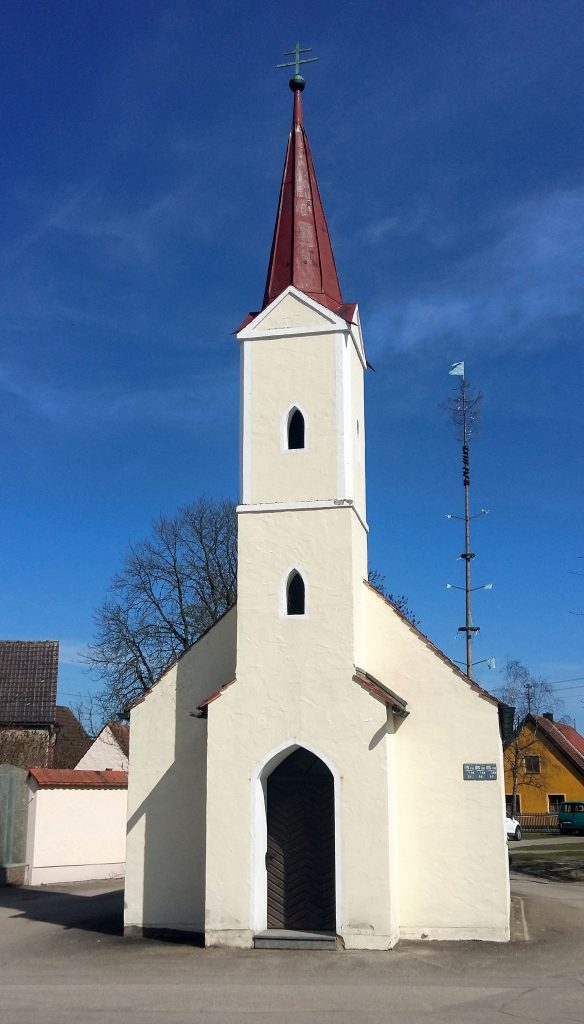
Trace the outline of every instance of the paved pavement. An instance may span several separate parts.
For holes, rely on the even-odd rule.
[[[307,1022],[348,1024],[492,1024],[503,1021],[584,1024],[584,884],[552,883],[518,877],[513,879],[515,939],[511,944],[471,943],[402,943],[390,953],[242,951],[205,950],[156,942],[129,942],[120,935],[122,892],[109,882],[24,890],[0,889],[0,1021],[4,1024],[192,1024],[203,1021],[212,1024],[287,1024]]]

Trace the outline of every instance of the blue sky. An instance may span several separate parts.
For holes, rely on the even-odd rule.
[[[461,524],[444,517],[463,510],[459,449],[441,407],[456,384],[447,372],[453,360],[465,360],[468,378],[484,393],[482,424],[472,446],[472,504],[492,510],[474,529],[474,583],[494,582],[494,590],[475,597],[476,658],[517,659],[554,682],[584,677],[584,600],[584,538],[582,528],[584,137],[582,4],[578,2],[466,2],[313,3],[302,14],[279,5],[99,0],[19,3],[5,0],[0,58],[2,122],[0,246],[0,389],[2,501],[0,508],[0,619],[4,638],[57,638],[61,641],[60,698],[66,704],[93,685],[77,655],[92,634],[92,617],[129,543],[147,534],[152,518],[204,495],[237,497],[238,353],[231,331],[261,302],[291,108],[286,72],[274,69],[298,38],[321,59],[306,70],[305,116],[345,301],[359,301],[369,358],[376,370],[367,377],[367,440],[370,559],[395,593],[406,593],[425,631],[451,658],[464,658],[462,595],[444,585],[463,582]],[[584,683],[560,683],[557,691],[584,731]],[[499,674],[478,669],[483,685],[496,690]]]

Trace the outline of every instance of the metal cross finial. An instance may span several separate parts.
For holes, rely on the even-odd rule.
[[[294,50],[286,52],[284,55],[292,55],[295,59],[291,62],[278,64],[276,68],[294,67],[295,73],[291,81],[291,87],[293,82],[297,83],[297,87],[302,89],[304,85],[304,80],[300,74],[300,65],[316,61],[320,58],[306,58],[302,59],[300,56],[301,53],[312,52],[312,48],[301,48],[298,40]]]

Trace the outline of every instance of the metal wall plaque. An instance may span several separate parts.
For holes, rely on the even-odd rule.
[[[495,763],[463,763],[463,780],[484,781],[497,780],[497,767]]]

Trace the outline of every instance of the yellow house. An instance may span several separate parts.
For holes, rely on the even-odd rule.
[[[554,722],[552,714],[540,715],[528,714],[515,734],[505,746],[504,757],[506,802],[509,810],[513,808],[513,794],[515,788],[515,813],[555,813],[564,800],[584,800],[584,738],[570,725]]]

